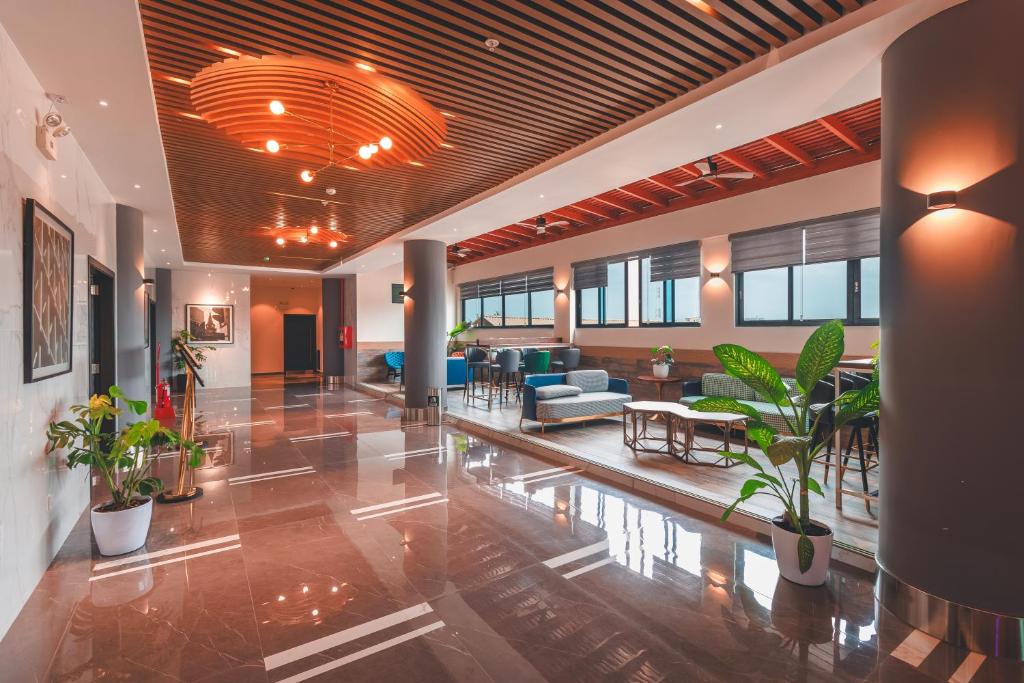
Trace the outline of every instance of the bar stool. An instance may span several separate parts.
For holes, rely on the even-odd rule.
[[[548,373],[550,364],[550,351],[534,351],[525,355],[521,366],[523,375]]]
[[[521,352],[515,349],[504,349],[497,354],[496,363],[491,366],[491,372],[496,375],[496,380],[491,386],[496,386],[498,390],[498,401],[500,409],[504,397],[504,402],[508,403],[509,380],[514,388],[516,403],[521,401],[521,377],[520,368]]]
[[[565,372],[577,369],[579,366],[581,358],[581,349],[577,348],[567,348],[556,351],[556,359],[551,361],[551,372]]]
[[[486,396],[477,393],[477,382],[485,380],[489,382],[491,377],[491,364],[488,358],[488,349],[478,346],[467,346],[465,352],[467,371],[466,382],[464,386],[464,401],[471,399],[475,405],[476,398],[483,398]],[[488,400],[490,408],[489,392]]]

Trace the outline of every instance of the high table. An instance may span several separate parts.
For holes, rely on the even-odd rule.
[[[850,495],[863,499],[869,511],[871,503],[878,501],[878,496],[852,489],[844,489],[843,480],[847,468],[843,463],[841,430],[837,430],[834,436],[834,449],[836,456],[836,465],[837,471],[835,504],[837,509],[842,509],[844,495]],[[841,371],[856,372],[873,372],[874,368],[873,359],[868,358],[841,360],[833,370],[835,399],[841,395]],[[827,475],[830,464],[825,462]]]

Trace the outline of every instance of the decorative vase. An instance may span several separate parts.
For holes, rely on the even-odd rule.
[[[653,369],[653,373],[654,377],[659,378],[667,378],[669,374],[670,369],[670,365],[666,363],[655,363],[652,365]]]
[[[833,538],[833,532],[829,527],[811,519],[811,525],[828,533],[820,535],[808,535],[815,551],[810,568],[805,572],[801,572],[797,547],[800,535],[784,528],[782,516],[772,519],[771,536],[772,542],[781,576],[792,582],[806,586],[819,586],[824,583],[830,563]]]
[[[110,503],[103,503],[92,508],[91,513],[92,528],[100,553],[105,556],[120,555],[136,550],[145,544],[151,522],[153,503],[150,497],[140,497],[136,500],[145,500],[143,504],[125,510],[102,512],[98,510]]]

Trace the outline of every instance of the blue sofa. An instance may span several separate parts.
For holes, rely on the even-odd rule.
[[[622,415],[622,405],[632,400],[626,379],[609,378],[604,370],[577,370],[558,374],[539,374],[527,376],[524,381],[520,430],[523,431],[523,420],[529,420],[540,423],[543,434],[547,423],[562,423],[584,421]]]
[[[447,357],[447,373],[446,382],[449,387],[455,385],[462,386],[466,384],[467,367],[465,357]]]

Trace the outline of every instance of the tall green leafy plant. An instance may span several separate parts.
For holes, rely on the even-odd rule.
[[[183,328],[177,332],[176,339],[183,345],[189,345],[196,359],[199,363],[200,369],[204,365],[208,358],[207,354],[218,350],[215,346],[196,344],[196,337],[187,330]],[[181,352],[176,349],[180,348],[176,344],[172,346],[174,350],[173,360],[175,370],[183,370],[185,366],[185,362]]]
[[[472,323],[465,321],[460,321],[452,329],[448,331],[447,354],[450,356],[456,349],[455,349],[457,337],[472,328]]]
[[[203,452],[200,446],[190,441],[182,440],[179,433],[162,425],[155,419],[141,420],[113,432],[105,430],[106,423],[124,412],[115,405],[114,399],[121,400],[132,414],[144,415],[148,408],[146,401],[127,399],[119,387],[115,385],[109,388],[109,395],[92,395],[87,405],[72,405],[70,411],[75,415],[75,419],[49,423],[47,453],[60,449],[68,449],[67,466],[72,469],[79,466],[93,467],[109,489],[112,500],[102,511],[118,511],[130,508],[139,494],[148,496],[163,489],[163,481],[150,475],[153,458],[146,450],[156,441],[174,446],[184,445],[190,456],[190,465],[195,468],[200,462]]]
[[[742,381],[762,399],[774,405],[785,421],[789,434],[783,435],[762,420],[757,410],[732,398],[724,397],[708,397],[697,402],[691,407],[697,411],[739,413],[747,416],[747,435],[766,455],[777,474],[770,473],[754,458],[746,454],[722,452],[723,456],[743,462],[755,470],[755,474],[742,485],[739,497],[723,512],[722,521],[726,520],[740,503],[756,495],[768,495],[778,498],[784,507],[784,519],[789,528],[799,534],[798,549],[801,573],[810,568],[815,550],[807,534],[810,527],[809,493],[824,495],[820,485],[811,475],[812,464],[820,452],[844,425],[878,409],[880,397],[877,368],[870,382],[862,388],[848,391],[811,411],[810,396],[817,385],[835,369],[845,351],[844,328],[840,321],[831,321],[820,326],[805,343],[796,367],[796,390],[791,392],[776,369],[763,357],[739,345],[723,344],[713,348],[727,374]],[[797,478],[789,482],[781,467],[792,462],[797,472]],[[830,430],[821,430],[822,419],[835,411]]]

